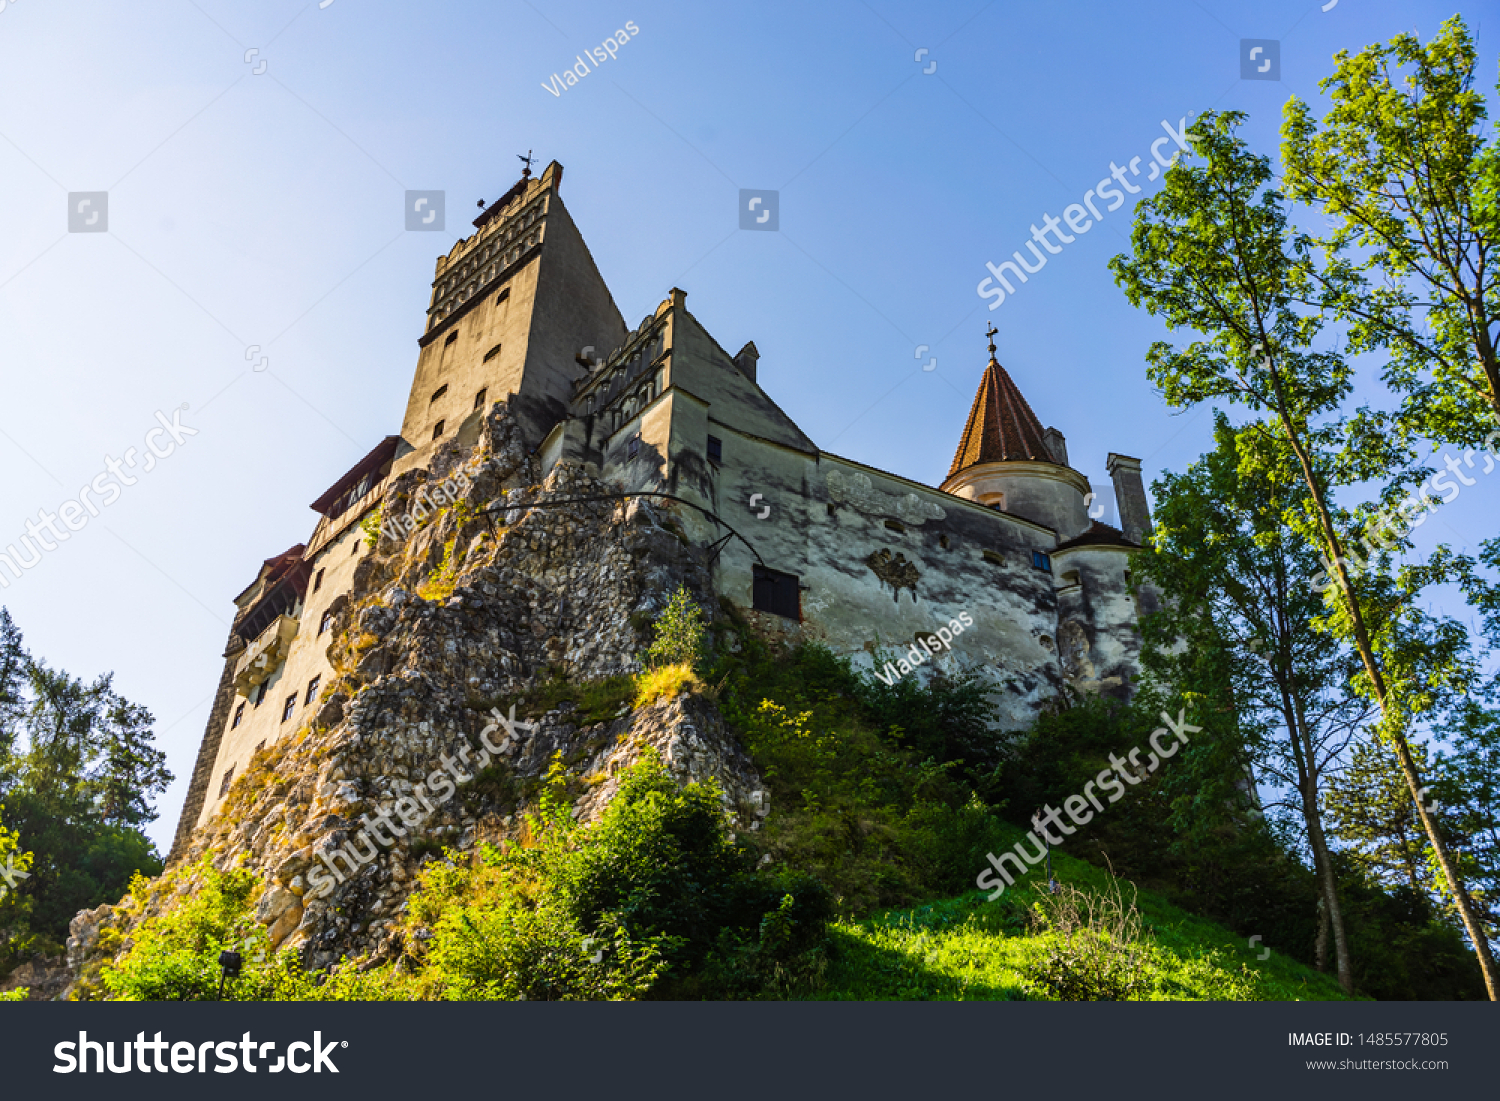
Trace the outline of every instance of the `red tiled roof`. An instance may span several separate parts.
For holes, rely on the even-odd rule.
[[[983,463],[1020,460],[1055,461],[1045,444],[1040,422],[1006,371],[992,358],[986,368],[949,473],[949,477],[970,466]]]

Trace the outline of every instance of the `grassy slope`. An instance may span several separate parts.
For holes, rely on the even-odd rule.
[[[833,931],[834,955],[818,998],[837,1000],[1003,1000],[1045,996],[1023,988],[1021,971],[1041,955],[1053,935],[1029,932],[1025,913],[1046,883],[1040,865],[992,904],[983,891],[902,910],[886,910],[863,920],[838,924]],[[1343,1000],[1347,998],[1334,980],[1274,952],[1262,962],[1263,947],[1250,948],[1244,940],[1223,927],[1182,910],[1153,893],[1142,891],[1135,902],[1154,945],[1150,970],[1152,1000],[1221,999],[1238,976],[1242,993],[1258,1000]],[[1105,890],[1109,878],[1102,869],[1054,851],[1054,873],[1057,879],[1097,893]],[[1021,829],[1007,826],[1020,841]]]

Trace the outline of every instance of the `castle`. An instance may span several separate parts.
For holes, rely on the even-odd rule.
[[[767,633],[815,640],[868,664],[874,654],[979,670],[992,681],[998,720],[1008,730],[1028,726],[1043,703],[1064,687],[1127,696],[1138,669],[1138,619],[1153,595],[1129,586],[1130,562],[1151,524],[1138,459],[1108,455],[1121,530],[1090,518],[1088,479],[1070,467],[1063,433],[1043,426],[991,349],[948,476],[937,489],[819,449],[759,386],[754,343],[730,356],[690,313],[678,288],[632,329],[622,317],[559,195],[563,167],[554,161],[536,178],[528,170],[474,221],[474,233],[439,258],[401,434],[386,437],[311,504],[318,518],[309,540],[267,560],[238,598],[222,674],[174,841],[175,857],[197,826],[209,822],[255,749],[305,724],[333,674],[328,655],[336,603],[350,588],[369,539],[365,527],[393,477],[432,463],[441,449],[471,449],[492,404],[505,401],[543,475],[561,463],[579,463],[624,494],[676,501],[683,537],[712,551],[714,588]]]

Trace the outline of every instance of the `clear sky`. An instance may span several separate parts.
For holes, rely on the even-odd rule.
[[[695,5],[626,0],[557,3],[270,0],[0,0],[0,506],[0,551],[43,509],[53,513],[174,410],[194,434],[1,594],[34,653],[83,677],[113,669],[120,692],[153,710],[175,782],[150,833],[167,848],[220,673],[232,602],[264,559],[308,538],[316,517],[306,506],[401,420],[437,255],[519,175],[519,152],[564,164],[563,197],[631,326],[674,287],[729,352],[756,341],[763,387],[822,448],[935,485],[945,476],[985,360],[984,326],[997,324],[999,355],[1043,422],[1066,433],[1073,465],[1101,484],[1108,451],[1140,456],[1148,480],[1187,465],[1207,446],[1209,412],[1171,415],[1144,377],[1144,351],[1161,326],[1130,308],[1105,267],[1125,246],[1133,202],[1161,186],[1144,178],[1163,125],[1211,108],[1249,111],[1248,139],[1274,155],[1282,105],[1292,93],[1312,100],[1333,56],[1409,30],[1430,37],[1453,1],[1177,0],[1146,3],[820,2]],[[1078,237],[993,312],[975,292],[986,265],[1022,248],[1031,230],[1137,156],[1141,194]],[[1500,470],[1422,529],[1469,550],[1497,530]],[[629,22],[639,31],[611,58],[557,96],[543,86]],[[445,190],[447,233],[404,231],[405,190]],[[1494,104],[1496,3],[1464,6],[1480,48],[1482,85]],[[779,191],[779,231],[738,229],[740,189]],[[107,232],[68,232],[68,193],[108,191]],[[1241,80],[1241,39],[1279,41],[1280,80]]]

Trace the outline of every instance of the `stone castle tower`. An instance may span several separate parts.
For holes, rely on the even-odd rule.
[[[1127,695],[1137,670],[1137,618],[1152,595],[1129,587],[1129,562],[1150,526],[1139,461],[1111,453],[1106,461],[1121,514],[1121,530],[1090,518],[1088,480],[1070,465],[1063,433],[1042,425],[995,354],[993,344],[948,477],[936,488],[821,450],[761,388],[754,342],[731,356],[686,308],[686,293],[676,288],[632,329],[628,328],[560,196],[563,168],[554,161],[536,178],[528,173],[474,220],[475,232],[439,258],[401,431],[382,440],[310,506],[318,516],[308,540],[268,559],[238,598],[222,674],[172,848],[178,856],[195,828],[208,822],[257,747],[290,735],[316,718],[333,675],[328,655],[332,626],[369,546],[362,524],[379,506],[393,478],[416,468],[443,470],[478,441],[486,413],[504,401],[543,477],[561,464],[576,464],[628,496],[669,499],[685,539],[712,549],[714,589],[770,636],[817,641],[875,668],[902,653],[929,667],[973,667],[989,678],[1000,726],[1022,729],[1060,689]],[[969,625],[934,657],[925,646],[953,622]]]

